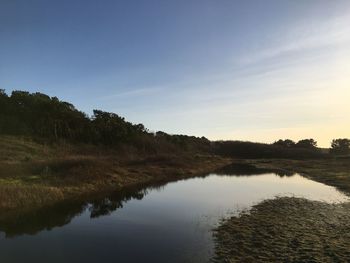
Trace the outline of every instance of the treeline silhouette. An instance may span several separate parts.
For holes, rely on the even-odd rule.
[[[71,104],[39,92],[31,93],[24,91],[13,91],[10,96],[4,90],[0,90],[0,134],[30,136],[39,139],[44,139],[51,142],[63,141],[99,144],[115,147],[123,144],[131,145],[136,148],[148,152],[155,152],[160,148],[166,151],[173,151],[177,149],[192,151],[190,150],[209,151],[210,147],[210,141],[204,137],[198,137],[183,135],[170,135],[164,132],[159,132],[153,133],[148,131],[143,124],[133,124],[117,114],[94,109],[92,117],[78,110]]]
[[[0,134],[28,136],[38,139],[53,142],[65,141],[75,143],[86,143],[116,147],[123,145],[131,146],[138,150],[147,153],[175,153],[181,151],[205,153],[210,153],[239,158],[320,158],[327,157],[330,153],[336,155],[348,155],[350,151],[350,139],[333,139],[330,151],[324,151],[317,147],[317,142],[312,139],[306,139],[295,142],[289,139],[279,140],[272,144],[237,141],[221,141],[211,142],[207,138],[183,135],[171,135],[161,131],[151,132],[145,128],[143,124],[133,124],[117,114],[94,109],[92,117],[78,110],[71,104],[39,92],[31,93],[24,91],[13,91],[9,96],[5,91],[0,89]]]
[[[289,139],[283,140],[281,139],[271,144],[238,141],[219,141],[214,144],[214,150],[217,154],[234,157],[243,158],[282,158],[299,159],[322,158],[327,158],[334,155],[348,157],[350,153],[350,139],[333,139],[330,150],[318,148],[317,143],[314,139],[305,139],[295,142]]]
[[[287,147],[279,145],[275,143],[271,144],[257,143],[252,142],[236,141],[220,141],[215,143],[215,152],[221,155],[234,157],[241,158],[282,158],[299,159],[318,158],[322,158],[327,157],[328,154],[316,147]]]

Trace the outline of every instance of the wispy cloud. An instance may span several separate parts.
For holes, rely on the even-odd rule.
[[[287,37],[282,38],[282,34],[281,36],[276,35],[273,39],[275,43],[277,38],[279,40],[279,44],[268,43],[269,48],[265,48],[244,56],[239,60],[239,63],[245,65],[260,62],[264,60],[275,58],[289,53],[332,46],[349,43],[350,41],[350,15],[345,17],[339,18],[317,24],[307,25],[300,25],[289,33]]]
[[[143,88],[127,90],[121,91],[117,93],[112,94],[107,96],[100,97],[99,99],[104,100],[106,100],[118,98],[126,98],[142,96],[153,94],[159,92],[163,90],[163,88],[159,87],[149,87],[147,88]]]

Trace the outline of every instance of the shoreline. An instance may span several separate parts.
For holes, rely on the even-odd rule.
[[[327,185],[336,187],[337,189],[345,194],[350,196],[350,158],[342,159],[334,159],[325,159],[303,160],[277,159],[250,159],[243,161],[246,163],[254,166],[260,169],[268,169],[272,170],[274,169],[278,169],[299,174],[310,179]]]
[[[0,218],[13,211],[23,211],[40,208],[67,200],[80,199],[95,195],[118,191],[122,191],[126,188],[150,183],[167,182],[209,173],[231,163],[231,159],[208,154],[186,153],[160,154],[148,155],[131,152],[112,150],[89,145],[62,145],[48,146],[28,140],[19,141],[18,138],[8,137],[0,137]]]
[[[212,262],[339,262],[345,262],[350,256],[350,237],[349,233],[350,225],[350,202],[332,204],[293,197],[279,197],[272,199],[267,199],[257,204],[249,211],[233,217],[223,220],[213,233],[215,248],[215,255]],[[350,196],[350,164],[345,160],[310,160],[306,161],[296,160],[273,160],[247,160],[243,162],[261,169],[281,169],[298,173],[310,179],[335,187],[346,195]]]
[[[241,214],[223,221],[214,231],[215,254],[212,262],[319,262],[346,262],[349,258],[350,236],[349,232],[350,224],[350,202],[339,204],[332,204],[316,201],[311,201],[303,198],[289,197],[281,197],[277,198],[265,200],[254,206],[249,212]]]
[[[273,172],[280,175],[297,173],[318,182],[333,186],[350,196],[350,162],[346,159],[293,160],[289,159],[238,159],[194,152],[155,153],[151,154],[135,151],[131,149],[114,149],[90,145],[80,145],[64,144],[48,145],[37,143],[29,139],[21,139],[13,137],[0,137],[0,221],[9,236],[17,234],[17,228],[24,232],[34,232],[44,227],[35,223],[38,217],[45,215],[45,211],[71,202],[76,205],[67,209],[68,217],[80,212],[85,203],[94,198],[98,199],[113,193],[119,195],[126,191],[139,190],[146,186],[159,186],[174,181],[204,175],[214,171],[220,174],[230,174],[230,170],[236,173],[260,174]],[[264,262],[276,261],[276,254],[280,245],[288,247],[291,243],[304,244],[300,247],[313,252],[311,260],[329,259],[327,255],[323,258],[319,249],[314,247],[315,241],[320,242],[312,233],[319,230],[329,242],[327,253],[334,253],[341,260],[348,255],[346,250],[337,251],[339,243],[331,243],[332,239],[326,235],[333,232],[326,225],[335,224],[335,231],[341,232],[338,217],[350,218],[350,205],[332,205],[295,198],[279,198],[264,201],[253,207],[252,212],[224,220],[214,232],[215,262],[238,262],[243,259],[254,261],[252,255]],[[65,223],[67,219],[56,214],[56,218],[48,218],[47,227]],[[294,259],[303,260],[290,251],[277,259],[290,263]],[[299,229],[303,225],[317,220],[318,224],[316,230],[310,227]],[[290,238],[290,234],[296,232],[305,233],[305,239]],[[350,246],[350,234],[342,238],[341,246]],[[254,251],[260,244],[265,244],[266,248]],[[279,234],[284,228],[285,232],[282,241]],[[262,222],[266,222],[270,224],[266,227]],[[310,214],[302,212],[311,210]],[[319,217],[320,214],[328,217]],[[294,221],[288,222],[291,217]],[[344,222],[345,227],[350,227]]]

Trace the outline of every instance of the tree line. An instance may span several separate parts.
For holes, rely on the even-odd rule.
[[[297,142],[292,141],[294,140],[287,139],[283,140],[281,139],[273,143],[274,145],[286,148],[301,148],[312,149],[316,150],[317,148],[317,142],[313,139],[304,139]],[[331,143],[330,153],[335,154],[345,155],[350,154],[350,139],[344,138],[339,138],[337,139],[333,139]]]
[[[39,92],[31,93],[24,91],[13,91],[9,96],[5,91],[0,89],[0,134],[29,136],[50,141],[63,141],[99,144],[115,147],[125,144],[150,153],[157,152],[161,149],[164,152],[173,152],[179,150],[212,153],[228,156],[247,158],[315,158],[325,156],[323,152],[317,147],[317,142],[313,139],[305,139],[295,142],[289,139],[276,141],[272,144],[268,144],[236,141],[220,141],[212,142],[204,137],[199,137],[183,135],[171,135],[161,131],[151,132],[141,124],[133,124],[117,114],[94,109],[91,117],[78,110],[72,104]],[[350,139],[343,139],[333,139],[329,153],[337,155],[350,155]]]
[[[72,104],[60,100],[56,97],[51,97],[42,93],[30,93],[26,91],[13,91],[10,96],[4,90],[0,90],[0,134],[17,135],[28,136],[45,139],[51,141],[62,141],[90,143],[107,145],[113,147],[123,144],[127,144],[142,150],[155,151],[161,147],[170,151],[174,150],[174,147],[184,150],[191,150],[196,149],[203,150],[207,150],[211,143],[204,137],[198,137],[182,135],[170,135],[164,132],[159,132],[153,133],[146,129],[143,124],[134,124],[125,120],[124,118],[114,113],[107,112],[100,110],[93,110],[93,115],[90,116],[76,109]]]

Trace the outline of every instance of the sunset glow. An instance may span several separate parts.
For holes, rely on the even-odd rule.
[[[44,1],[36,1],[19,9],[13,0],[0,3],[0,27],[1,31],[0,52],[0,87],[8,92],[15,90],[41,91],[72,102],[79,108],[90,114],[94,108],[115,112],[134,122],[141,122],[152,131],[161,130],[172,134],[176,133],[203,136],[216,140],[248,140],[262,142],[272,142],[280,138],[290,138],[296,140],[312,137],[317,140],[319,146],[328,147],[332,138],[350,136],[350,1],[344,1],[285,1],[222,1],[219,6],[216,1],[176,1],[169,3],[161,1],[148,1],[136,6],[125,1],[107,1],[97,9],[93,1],[60,1],[61,5],[49,4]]]

